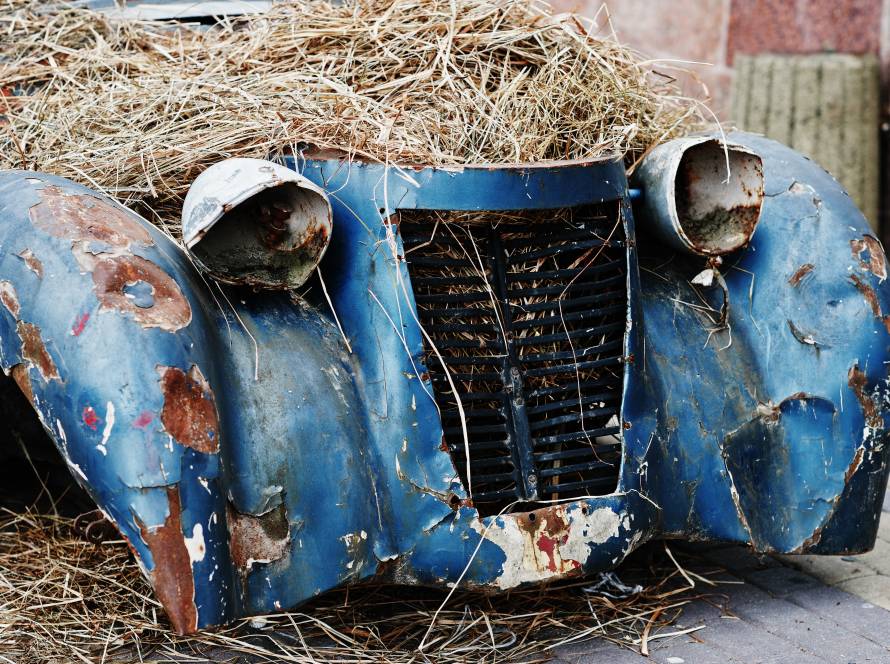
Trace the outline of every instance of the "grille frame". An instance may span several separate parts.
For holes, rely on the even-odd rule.
[[[529,228],[487,228],[482,250],[474,239],[478,262],[492,278],[484,278],[490,293],[433,294],[434,287],[470,285],[474,278],[448,275],[447,270],[465,267],[460,259],[441,260],[424,254],[424,218],[433,218],[442,211],[400,211],[399,233],[420,324],[438,346],[435,354],[425,342],[424,369],[429,373],[443,428],[443,444],[481,516],[534,509],[551,500],[608,495],[618,490],[623,459],[622,410],[631,300],[629,275],[632,246],[623,199],[569,208],[527,211],[536,215],[558,217],[534,221],[532,231],[568,244],[543,248],[541,238],[515,239]],[[466,379],[500,383],[500,391],[459,390],[470,431],[470,479],[468,483],[462,426],[455,419],[455,407],[442,394],[451,394],[450,385]],[[572,256],[591,250],[607,258],[561,274],[559,269],[534,272],[515,270],[517,253],[524,263],[562,254]],[[478,311],[475,304],[487,298],[495,304],[490,311],[497,318],[501,339],[472,341],[456,338],[460,332],[484,333],[484,324],[453,321]],[[533,388],[526,385],[555,372],[539,362],[550,360],[577,376],[577,385]],[[579,372],[597,368],[597,364],[619,368],[609,381],[582,381]],[[584,211],[605,223],[590,227],[566,225],[559,216],[568,211],[573,216]],[[542,340],[557,342],[560,335],[572,348],[548,354],[526,352]],[[608,348],[596,345],[574,348],[590,329],[605,334],[608,327]],[[477,347],[495,351],[495,355],[477,357],[466,363],[449,351]],[[558,433],[553,427],[578,421],[592,456],[578,446],[578,431]],[[542,327],[541,320],[552,326],[558,321],[565,331],[559,335],[524,335]],[[612,417],[609,425],[589,428],[583,423],[586,416],[601,421],[604,415]],[[610,313],[609,324],[584,328],[585,318],[599,318]],[[543,318],[516,321],[512,311],[518,307],[525,313],[541,314]],[[594,306],[599,299],[611,304],[606,313],[596,309],[591,317],[583,305]],[[515,297],[545,297],[542,301],[523,306],[514,304]],[[443,363],[469,371],[452,371],[450,383],[444,376]],[[502,481],[507,474],[513,478],[513,486],[497,488],[492,482]],[[577,387],[578,399],[553,397]],[[595,292],[604,286],[618,286],[606,298]],[[577,472],[578,482],[559,482],[559,478]],[[580,291],[580,295],[553,300],[554,294]],[[473,264],[473,255],[464,249],[464,263]],[[599,406],[589,415],[581,415],[590,404]],[[595,356],[611,350],[607,363]],[[581,405],[573,418],[568,405]],[[605,238],[599,231],[611,224],[611,230]],[[551,282],[546,287],[534,286],[535,281]],[[508,471],[498,460],[510,459]],[[554,287],[559,278],[574,278]],[[490,408],[478,409],[480,401]],[[437,269],[446,273],[430,276]],[[486,468],[502,471],[485,473]]]

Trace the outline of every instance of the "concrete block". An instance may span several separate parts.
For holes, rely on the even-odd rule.
[[[811,158],[832,174],[844,186],[875,230],[879,203],[879,160],[880,88],[878,60],[874,57],[842,54],[805,55],[765,55],[737,56],[738,71],[732,90],[734,120],[740,128],[766,135],[787,144]]]
[[[791,63],[784,63],[779,58],[775,58],[772,63],[770,85],[768,92],[770,100],[765,132],[770,137],[787,145],[790,144],[793,124],[794,67]]]
[[[794,108],[791,147],[814,159],[817,149],[819,116],[821,65],[820,59],[814,58],[795,58],[789,61],[794,66],[794,77],[793,100]]]
[[[769,56],[759,56],[753,59],[751,78],[749,82],[749,92],[748,111],[745,129],[752,132],[766,134],[772,100],[770,94],[773,68],[776,63],[776,58]]]
[[[735,77],[731,93],[731,114],[730,121],[736,126],[743,130],[747,128],[748,124],[747,108],[750,97],[748,93],[751,87],[751,76],[753,64],[753,57],[740,55],[735,59]]]

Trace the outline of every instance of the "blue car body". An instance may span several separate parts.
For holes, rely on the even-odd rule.
[[[178,632],[187,633],[242,617],[288,609],[335,586],[375,579],[398,583],[502,589],[609,569],[648,539],[664,537],[749,543],[756,551],[839,554],[866,551],[874,542],[887,474],[886,440],[890,314],[886,260],[863,217],[831,175],[797,153],[761,137],[739,134],[730,137],[762,159],[764,186],[759,225],[747,246],[723,257],[719,270],[726,292],[692,282],[713,261],[665,248],[641,211],[636,222],[621,161],[571,162],[539,165],[403,169],[321,155],[288,164],[328,192],[334,215],[331,243],[319,267],[325,287],[295,294],[219,285],[199,272],[175,240],[112,200],[63,178],[32,172],[0,171],[0,362],[25,393],[74,476],[126,538]],[[424,338],[396,214],[409,210],[542,210],[614,203],[626,238],[620,418],[621,450],[614,491],[481,515],[459,474],[460,458],[443,449],[443,426],[426,363]],[[726,319],[716,328],[710,313],[723,307]]]

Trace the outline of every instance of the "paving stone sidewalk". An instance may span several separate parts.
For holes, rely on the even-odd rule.
[[[821,580],[826,584],[857,595],[874,604],[890,610],[890,493],[885,495],[882,519],[879,526],[878,537],[874,550],[868,554],[846,557],[790,556],[782,558],[785,562]]]
[[[559,649],[554,664],[736,664],[837,664],[890,663],[890,500],[885,501],[878,542],[873,553],[851,557],[826,557],[808,556],[758,557],[741,547],[688,547],[689,552],[728,571],[718,579],[731,582],[702,592],[714,593],[711,598],[688,605],[677,623],[662,633],[671,633],[703,625],[704,629],[689,634],[650,641],[650,658],[605,642],[584,643]]]

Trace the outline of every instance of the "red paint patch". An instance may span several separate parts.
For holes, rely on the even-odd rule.
[[[84,424],[93,430],[97,430],[98,424],[102,423],[101,420],[97,415],[95,411],[91,406],[88,406],[83,409],[82,418]]]
[[[84,330],[87,323],[90,317],[90,313],[84,313],[78,316],[71,330],[72,335],[76,337],[80,335]]]
[[[144,411],[133,421],[132,426],[139,429],[144,429],[152,422],[154,418],[154,414],[149,411]]]
[[[557,572],[555,553],[556,548],[559,543],[559,538],[551,537],[544,533],[542,533],[537,541],[538,548],[548,556],[548,560],[547,569],[552,572]]]

